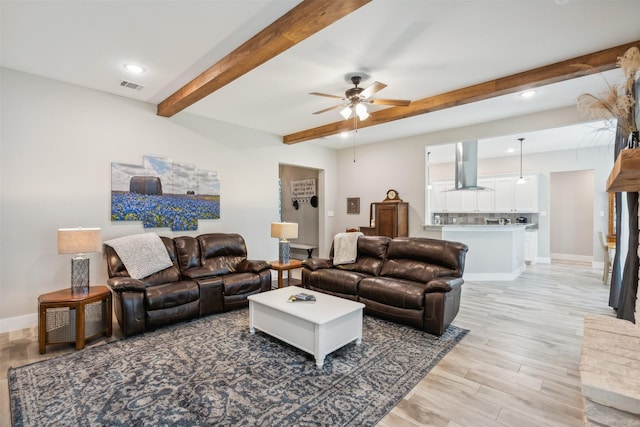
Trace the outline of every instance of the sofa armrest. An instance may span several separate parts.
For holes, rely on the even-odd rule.
[[[427,293],[436,292],[448,292],[456,288],[461,286],[464,282],[463,278],[455,277],[439,277],[428,282],[425,289]]]
[[[263,271],[271,269],[271,265],[269,262],[261,260],[243,260],[237,267],[238,272],[244,273],[248,272],[257,274]]]
[[[211,269],[204,267],[193,267],[182,271],[181,275],[185,278],[191,280],[195,280],[203,278],[207,278],[213,276]]]
[[[113,291],[118,292],[132,291],[133,292],[144,292],[146,288],[145,283],[137,279],[129,277],[114,277],[107,280],[107,284]]]
[[[329,259],[311,258],[304,261],[304,268],[313,271],[330,268],[333,266],[332,260]]]

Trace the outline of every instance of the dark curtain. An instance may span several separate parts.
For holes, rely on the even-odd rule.
[[[621,233],[621,220],[622,214],[621,209],[622,193],[617,192],[615,195],[615,207],[616,225],[615,229],[616,245],[615,255],[612,266],[611,281],[610,290],[609,305],[616,310],[618,309],[622,283],[622,270],[620,267],[621,263],[620,256],[620,248],[622,247],[620,239]]]
[[[639,266],[638,249],[638,201],[639,197],[638,192],[626,192],[629,218],[628,222],[629,238],[628,242],[621,242],[621,211],[622,193],[615,193],[616,219],[616,252],[613,267],[611,282],[609,305],[617,310],[617,317],[634,322],[635,305],[638,286],[638,270]],[[615,144],[615,159],[626,144],[628,136],[618,127],[616,131]],[[623,269],[620,268],[620,248],[624,245],[629,246]],[[629,114],[636,115],[633,107]],[[635,98],[638,99],[636,89]]]
[[[637,290],[638,288],[638,270],[639,266],[638,249],[638,192],[627,192],[627,200],[629,216],[629,233],[628,251],[623,271],[622,280],[618,304],[617,317],[634,322],[634,316]]]
[[[619,301],[621,292],[622,280],[622,273],[620,255],[620,249],[622,246],[621,238],[622,214],[622,193],[616,192],[615,195],[615,223],[616,249],[612,269],[610,291],[609,306],[610,306],[617,310],[619,306]],[[619,127],[616,130],[614,149],[614,163],[620,152],[626,145],[627,141]]]

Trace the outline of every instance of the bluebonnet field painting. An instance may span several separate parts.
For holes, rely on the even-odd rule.
[[[116,163],[112,163],[112,196],[111,221],[142,221],[144,228],[168,227],[175,231],[198,230],[198,219],[220,219],[220,184],[217,172],[197,170],[194,165],[176,163],[171,160],[157,157],[144,156],[144,166]]]

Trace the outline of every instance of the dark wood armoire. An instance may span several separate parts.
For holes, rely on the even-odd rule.
[[[367,235],[387,236],[392,238],[399,237],[408,237],[408,203],[402,201],[396,190],[389,190],[384,201],[371,203],[370,208],[370,227],[360,227],[360,231]]]
[[[391,201],[387,202],[372,203],[372,214],[374,221],[375,234],[381,236],[387,236],[392,238],[399,237],[408,237],[408,203],[404,202],[399,202]]]

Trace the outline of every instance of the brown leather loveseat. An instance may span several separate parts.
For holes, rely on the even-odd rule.
[[[310,289],[358,301],[364,304],[366,314],[413,326],[432,334],[440,336],[457,315],[459,309],[465,259],[468,247],[462,243],[424,238],[410,238],[404,237],[392,239],[382,236],[359,236],[357,244],[357,258],[355,263],[335,266],[332,259],[308,259],[302,271],[302,284]]]
[[[116,317],[125,337],[139,333],[155,327],[205,315],[230,310],[248,305],[247,296],[269,290],[271,286],[271,266],[267,261],[247,261],[247,251],[244,239],[239,234],[211,233],[194,237],[186,236],[173,238],[161,237],[173,265],[139,280],[130,277],[121,259],[113,248],[105,244],[105,249],[109,279],[107,283],[113,291]]]

